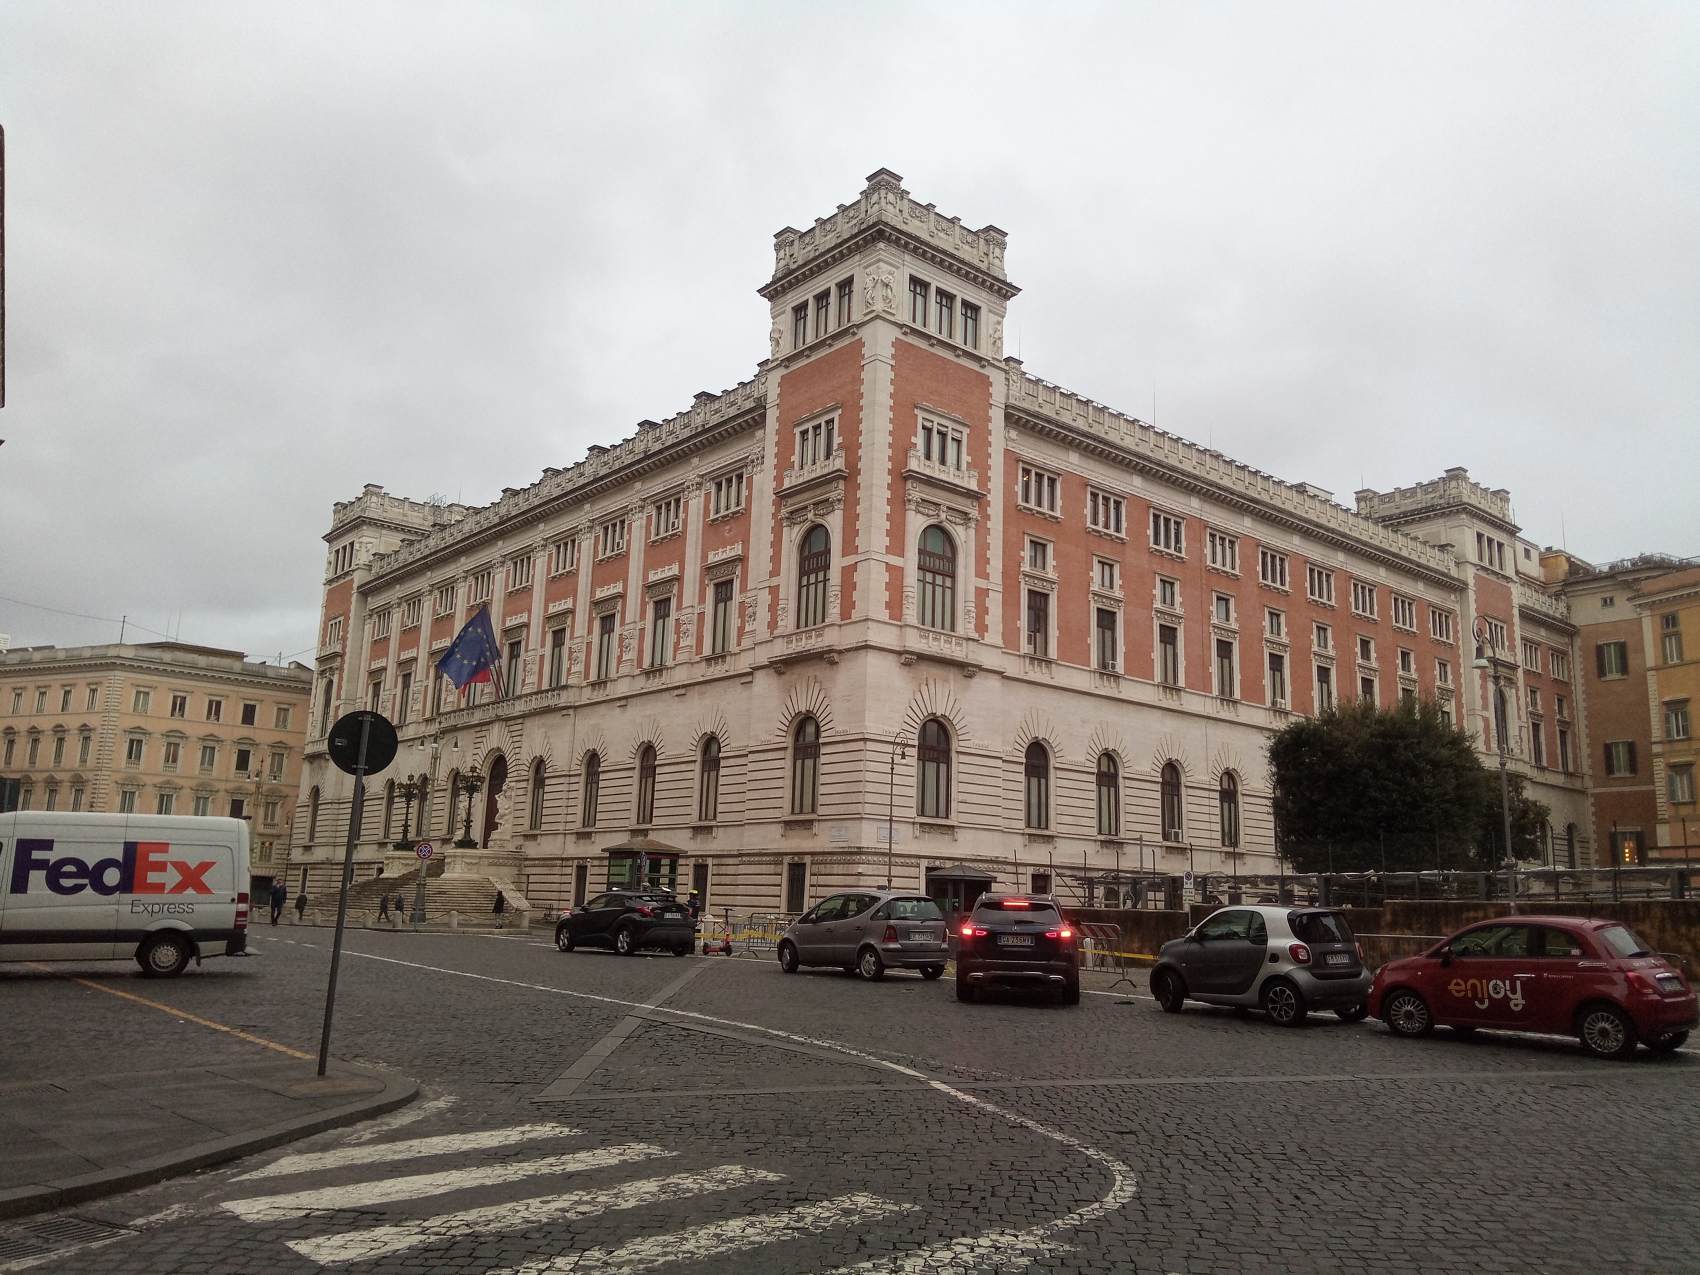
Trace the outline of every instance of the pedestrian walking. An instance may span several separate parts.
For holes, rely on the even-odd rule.
[[[493,907],[493,911],[497,918],[497,924],[499,928],[505,927],[506,899],[503,891],[498,888]]]
[[[270,912],[270,922],[273,927],[277,925],[287,899],[287,887],[280,878],[273,882],[269,892]]]
[[[390,902],[388,894],[381,894],[377,918],[380,922],[389,920],[389,904]]]
[[[304,921],[304,917],[305,911],[308,905],[308,896],[304,890],[296,896],[295,909],[297,913],[298,921]]]
[[[700,918],[702,907],[702,901],[699,891],[693,888],[689,891],[687,907],[693,923],[697,922]]]
[[[407,910],[403,894],[399,891],[395,897],[394,912],[398,922],[407,919]]]

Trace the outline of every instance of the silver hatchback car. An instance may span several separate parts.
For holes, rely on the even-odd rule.
[[[781,968],[791,974],[803,966],[836,966],[870,980],[881,979],[888,968],[918,969],[927,980],[942,976],[948,956],[947,927],[937,903],[924,895],[895,891],[863,891],[834,894],[806,912],[783,933],[776,951]]]

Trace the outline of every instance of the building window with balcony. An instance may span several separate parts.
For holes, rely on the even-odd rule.
[[[703,739],[699,753],[697,819],[701,824],[717,821],[721,755],[721,746],[717,735],[710,734]]]
[[[1184,835],[1182,780],[1180,769],[1176,763],[1169,761],[1164,764],[1160,773],[1160,811],[1163,841],[1172,843],[1181,841]]]
[[[735,582],[729,578],[715,581],[713,585],[710,634],[710,654],[724,654],[732,649],[735,629]]]
[[[596,647],[595,681],[606,681],[614,675],[617,665],[617,645],[615,633],[617,618],[614,612],[610,611],[598,616]]]
[[[1221,777],[1219,787],[1219,806],[1220,844],[1225,848],[1237,848],[1240,844],[1240,811],[1239,788],[1237,778],[1232,771],[1225,771]]]
[[[715,478],[710,486],[710,518],[716,518],[739,511],[744,507],[744,474],[741,469]]]
[[[596,826],[597,820],[600,780],[600,758],[597,752],[591,751],[584,758],[580,818],[580,825],[588,828]]]
[[[801,471],[832,461],[836,447],[836,416],[828,416],[798,428],[795,433],[795,448],[794,467]]]
[[[831,559],[830,535],[824,525],[814,524],[805,532],[800,545],[797,591],[797,630],[823,625],[827,620],[828,587]]]
[[[790,797],[790,812],[794,815],[804,816],[816,814],[818,802],[820,756],[820,732],[818,722],[813,716],[805,715],[799,719],[792,733],[792,745]]]
[[[1025,648],[1028,655],[1046,658],[1050,655],[1049,631],[1050,623],[1050,593],[1042,589],[1028,589],[1027,593]]]
[[[550,629],[548,651],[548,687],[555,688],[562,686],[566,678],[567,628],[563,625]]]
[[[1158,624],[1157,629],[1157,678],[1161,685],[1178,688],[1181,684],[1180,645],[1178,626],[1171,624]]]
[[[1033,830],[1044,830],[1050,827],[1050,755],[1044,744],[1034,740],[1027,746],[1024,756],[1024,822],[1026,827]]]
[[[935,718],[923,722],[917,737],[917,815],[922,818],[947,819],[951,816],[951,740],[948,730],[942,722]]]
[[[1120,807],[1120,767],[1115,755],[1105,751],[1097,758],[1095,781],[1096,798],[1097,832],[1100,837],[1114,838],[1121,836]]]
[[[653,745],[645,744],[640,751],[637,770],[636,825],[647,828],[653,821],[657,768],[656,751]]]
[[[1095,609],[1095,667],[1100,671],[1112,673],[1119,672],[1119,640],[1120,612],[1112,608],[1100,607]]]
[[[666,666],[671,648],[672,628],[672,600],[670,596],[652,599],[651,606],[648,660],[649,668],[660,668]]]
[[[958,472],[965,470],[966,430],[960,425],[922,416],[919,423],[919,449],[922,460]]]
[[[917,570],[917,619],[923,627],[948,632],[954,632],[956,565],[956,549],[953,539],[945,529],[935,524],[926,528],[921,535],[918,547]]]

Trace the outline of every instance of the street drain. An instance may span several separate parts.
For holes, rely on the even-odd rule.
[[[64,1248],[117,1238],[132,1233],[126,1229],[75,1217],[64,1216],[17,1224],[0,1231],[0,1261],[12,1261],[43,1256]]]

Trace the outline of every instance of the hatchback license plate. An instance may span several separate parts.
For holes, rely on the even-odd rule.
[[[1657,981],[1662,989],[1675,992],[1681,990],[1681,983],[1680,979],[1673,975],[1657,975]]]
[[[1000,935],[997,942],[1002,946],[1014,946],[1031,947],[1035,945],[1035,941],[1032,936],[1024,935]]]
[[[908,934],[908,941],[912,942],[931,942],[935,941],[933,935],[927,931],[910,931]]]
[[[1346,953],[1327,953],[1325,959],[1325,964],[1333,966],[1343,966],[1350,963],[1350,956]]]

